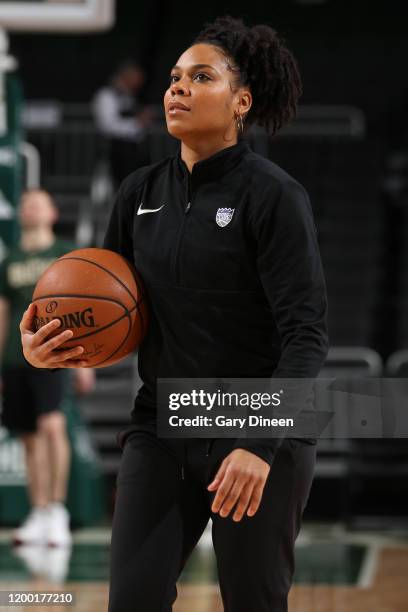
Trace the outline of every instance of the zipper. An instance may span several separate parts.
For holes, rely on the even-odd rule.
[[[214,439],[209,439],[209,440],[206,446],[206,456],[209,457],[213,442],[214,442]]]
[[[178,269],[178,265],[179,255],[181,244],[182,239],[185,229],[186,218],[192,206],[192,191],[191,178],[189,174],[187,185],[187,202],[184,208],[184,213],[183,218],[179,232],[178,236],[177,241],[173,263],[173,274],[176,279],[176,283],[179,284],[180,282],[180,270]]]

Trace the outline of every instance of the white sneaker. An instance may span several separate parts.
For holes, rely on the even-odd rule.
[[[56,503],[49,504],[48,527],[47,541],[49,546],[70,546],[72,543],[72,536],[69,527],[69,513],[63,504],[55,502]]]
[[[47,507],[33,507],[29,514],[20,527],[12,532],[12,540],[14,545],[35,544],[45,544],[47,540],[48,522],[49,518],[48,509]]]

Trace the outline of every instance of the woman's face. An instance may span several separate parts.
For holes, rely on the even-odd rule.
[[[183,53],[171,71],[170,78],[170,84],[164,96],[164,103],[167,126],[169,133],[173,136],[184,141],[198,141],[202,138],[209,140],[220,138],[224,140],[227,136],[236,138],[237,133],[234,112],[240,111],[241,91],[232,92],[233,74],[227,67],[227,61],[220,50],[209,44],[200,43],[192,46]]]

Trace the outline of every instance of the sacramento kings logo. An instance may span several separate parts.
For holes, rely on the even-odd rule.
[[[219,208],[216,215],[216,222],[220,227],[224,227],[229,224],[233,216],[235,209],[229,208]]]

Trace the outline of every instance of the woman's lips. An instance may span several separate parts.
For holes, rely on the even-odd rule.
[[[188,112],[190,111],[190,109],[181,103],[175,102],[169,104],[168,110],[168,114],[171,115],[175,115],[179,113]]]
[[[171,115],[175,115],[189,112],[189,109],[183,109],[178,107],[174,107],[170,109],[169,108],[168,114]]]

